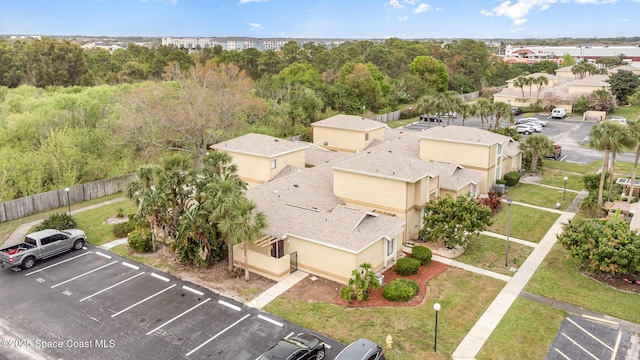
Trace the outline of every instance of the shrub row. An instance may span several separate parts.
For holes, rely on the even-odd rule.
[[[384,289],[382,294],[384,298],[390,301],[399,302],[404,302],[409,300],[415,296],[419,291],[419,287],[418,283],[412,280],[406,279],[396,279],[388,284]]]

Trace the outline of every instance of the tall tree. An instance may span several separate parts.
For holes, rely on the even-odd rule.
[[[445,64],[431,56],[417,56],[412,62],[410,66],[413,73],[418,75],[422,79],[432,88],[439,92],[443,92],[448,89],[449,80],[449,76],[446,70]]]
[[[629,187],[629,192],[627,198],[627,202],[631,203],[634,191],[637,174],[638,163],[640,159],[640,120],[630,120],[628,124],[631,136],[638,141],[638,145],[636,148],[635,156],[630,188]]]
[[[538,162],[542,159],[545,154],[551,153],[555,150],[552,142],[547,136],[540,134],[533,134],[528,137],[522,144],[521,142],[521,148],[527,156],[531,156],[530,173],[536,173],[537,169]]]
[[[126,106],[121,119],[121,128],[138,142],[148,146],[153,146],[163,149],[188,152],[196,156],[198,169],[211,145],[228,138],[235,132],[247,126],[247,121],[253,121],[265,111],[265,102],[252,96],[253,81],[235,65],[206,63],[205,67],[199,64],[187,71],[183,71],[175,62],[167,70],[166,76],[173,82],[149,83],[135,89],[124,99]]]
[[[609,166],[609,157],[612,148],[620,149],[632,147],[634,141],[624,125],[610,121],[604,121],[593,126],[590,132],[590,142],[589,144],[593,149],[604,152],[602,169],[598,193],[598,204],[603,204],[603,194],[606,176]]]
[[[492,109],[493,115],[495,118],[495,122],[494,129],[499,129],[501,126],[501,120],[505,118],[509,119],[509,123],[511,123],[514,115],[511,110],[511,106],[509,104],[502,102],[494,102]]]
[[[248,246],[258,239],[262,232],[266,227],[266,218],[264,214],[258,211],[254,202],[243,197],[233,202],[229,216],[221,221],[220,227],[223,232],[229,234],[230,244],[243,244],[244,261],[245,281],[249,281]]]
[[[520,89],[522,93],[522,95],[523,101],[525,97],[524,92],[524,88],[526,85],[526,79],[524,76],[520,76],[516,78],[513,83],[515,87]]]
[[[549,84],[549,81],[547,77],[543,75],[540,75],[534,79],[534,84],[538,85],[537,94],[537,99],[541,98],[540,97],[540,92],[543,86],[545,86]]]
[[[608,81],[611,85],[610,90],[615,96],[619,104],[624,105],[628,103],[628,96],[632,95],[640,86],[640,75],[637,75],[630,71],[624,70],[620,70],[610,75]]]
[[[476,112],[475,110],[476,115],[480,117],[481,121],[481,128],[484,129],[484,127],[485,119],[489,120],[487,119],[492,116],[492,111],[493,105],[491,100],[487,98],[480,98],[475,104],[476,108]]]

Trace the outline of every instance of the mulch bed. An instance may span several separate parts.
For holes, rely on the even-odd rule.
[[[417,282],[420,288],[418,293],[410,300],[406,302],[395,302],[385,299],[382,295],[384,286],[379,289],[370,289],[368,300],[362,301],[353,301],[349,303],[345,300],[339,297],[333,299],[332,302],[334,304],[351,307],[367,307],[390,306],[414,306],[421,305],[425,300],[428,290],[427,284],[430,280],[448,269],[448,265],[434,261],[431,261],[428,265],[420,267],[418,273],[407,276],[401,276],[395,273],[395,265],[383,273],[385,285],[399,278],[406,278]]]

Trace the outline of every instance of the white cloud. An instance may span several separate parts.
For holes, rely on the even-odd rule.
[[[615,22],[627,22],[631,21],[630,19],[626,18],[619,18],[621,19],[616,19]],[[640,0],[638,1],[636,2],[640,2]]]
[[[262,25],[255,23],[251,23],[247,24],[250,26],[250,31],[257,31],[262,29],[263,28]]]
[[[240,0],[239,3],[240,4],[244,4],[256,2],[265,2],[269,0]]]
[[[415,8],[411,11],[415,14],[418,14],[426,12],[430,10],[431,8],[431,6],[427,4],[423,3],[421,3]]]
[[[520,25],[527,21],[526,17],[530,12],[535,10],[540,11],[546,11],[553,5],[557,3],[565,3],[574,2],[581,5],[586,4],[612,4],[618,2],[618,0],[512,0],[507,0],[490,10],[481,10],[480,13],[486,16],[503,16],[512,19],[515,25]],[[640,0],[632,0],[635,2],[640,2]]]
[[[404,2],[411,5],[415,4],[416,0],[404,0]]]
[[[179,0],[141,0],[141,2],[146,3],[151,1],[154,2],[169,3],[167,4],[176,5],[178,1]]]
[[[384,4],[387,5],[391,7],[396,9],[400,9],[404,8],[404,5],[401,4],[399,0],[391,0],[388,2]]]
[[[398,20],[403,21],[409,20],[407,19],[410,17],[406,16],[405,16],[398,17]]]

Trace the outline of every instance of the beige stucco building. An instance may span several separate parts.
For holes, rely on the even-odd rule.
[[[385,135],[384,130],[387,126],[380,122],[358,116],[340,114],[311,124],[313,131],[313,143],[324,148],[341,152],[346,152],[351,153],[364,150],[375,140],[383,140]]]
[[[449,126],[435,128],[420,132],[398,130],[381,127],[367,147],[358,150],[364,143],[351,147],[346,144],[340,145],[341,151],[329,151],[308,143],[302,151],[306,153],[306,163],[314,162],[315,166],[305,168],[289,166],[293,171],[284,170],[270,179],[248,189],[246,194],[266,216],[268,226],[263,232],[264,236],[249,247],[248,260],[250,270],[270,279],[281,280],[295,268],[344,284],[348,282],[352,272],[364,262],[370,263],[376,272],[391,266],[402,253],[402,244],[416,238],[422,226],[425,204],[446,194],[454,197],[463,194],[474,196],[487,191],[495,184],[496,176],[500,177],[503,169],[521,166],[521,155],[516,143],[507,137],[468,127]],[[313,126],[323,135],[323,142],[336,143],[335,138],[342,139],[345,133],[334,116],[332,120],[333,137],[326,126]],[[244,267],[242,245],[235,245],[234,250],[234,264]],[[272,137],[250,137],[254,148],[265,148],[257,142],[273,143]],[[341,117],[347,129],[353,132],[353,117]],[[237,151],[234,147],[228,145],[214,147],[223,151]],[[294,154],[303,143],[293,142],[296,146],[286,147]],[[264,152],[246,156],[264,157]],[[255,179],[259,176],[244,173],[246,177]]]
[[[238,175],[251,187],[268,181],[274,178],[283,170],[291,167],[298,168],[305,168],[305,151],[308,147],[308,144],[300,143],[259,134],[251,133],[213,145],[211,148],[226,152],[232,156],[233,161],[238,167]]]

